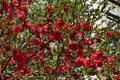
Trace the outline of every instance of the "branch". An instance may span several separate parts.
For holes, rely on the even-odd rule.
[[[120,23],[120,21],[117,19],[120,19],[120,17],[113,14],[110,12],[105,13],[107,14],[107,18],[114,21],[118,23]]]
[[[109,16],[110,16],[116,19],[120,18],[120,17],[115,15],[110,12],[105,13]]]
[[[29,57],[26,61],[27,64],[31,58],[35,56],[38,52],[39,51],[46,47],[46,45],[47,45],[52,41],[48,41],[47,43],[42,46],[42,47]]]
[[[119,24],[120,22],[120,21],[114,19],[110,17],[106,17],[109,19]]]
[[[8,64],[12,57],[12,55],[7,61],[4,66],[2,70],[1,71],[2,74],[5,70]]]
[[[118,6],[120,6],[120,2],[113,0],[107,0],[110,2]]]

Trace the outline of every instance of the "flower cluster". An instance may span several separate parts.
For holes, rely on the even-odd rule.
[[[109,73],[113,73],[115,77],[114,76],[114,80],[120,79],[119,78],[119,74],[114,72],[119,72],[116,68],[116,66],[120,59],[116,57],[114,56],[116,55],[111,55],[107,52],[106,52],[100,48],[100,49],[95,45],[103,44],[102,42],[104,38],[104,36],[109,36],[106,38],[113,38],[115,35],[113,31],[108,31],[104,33],[103,33],[99,31],[95,31],[90,22],[88,21],[81,21],[77,20],[77,19],[72,22],[66,21],[68,20],[63,18],[65,17],[60,17],[55,15],[56,11],[57,11],[55,6],[51,4],[48,4],[45,9],[45,12],[47,16],[43,21],[39,21],[35,23],[32,22],[27,16],[29,13],[29,9],[27,5],[32,4],[32,0],[13,0],[9,1],[4,1],[4,2],[0,9],[0,17],[2,17],[2,22],[0,25],[0,50],[2,57],[0,57],[0,63],[2,62],[3,63],[2,68],[2,77],[6,79],[6,76],[3,74],[9,75],[16,78],[16,77],[20,77],[26,75],[30,75],[35,76],[39,74],[42,75],[50,75],[54,76],[58,75],[59,76],[64,75],[62,76],[69,75],[76,80],[79,80],[79,77],[85,75],[85,71],[87,75],[103,73],[104,74],[106,70]],[[70,10],[70,6],[66,4],[64,4],[62,9],[63,11],[62,12],[67,14]],[[91,36],[92,33],[95,33],[94,37]],[[6,71],[7,67],[10,72]],[[11,69],[15,68],[15,70]],[[108,80],[111,79],[110,77]],[[50,44],[55,44],[53,45]]]

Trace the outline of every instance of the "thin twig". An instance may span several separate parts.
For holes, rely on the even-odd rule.
[[[27,57],[26,63],[28,63],[31,58],[35,56],[38,52],[39,51],[46,47],[51,41],[49,41],[38,50],[28,58]]]

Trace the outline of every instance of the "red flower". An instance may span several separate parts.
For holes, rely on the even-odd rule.
[[[69,42],[68,45],[69,48],[73,50],[76,50],[78,52],[84,47],[80,44],[72,42]]]
[[[25,73],[30,75],[31,73],[32,75],[32,71],[28,66],[24,66],[24,69],[23,69]]]
[[[120,74],[114,76],[114,80],[120,80]]]
[[[83,37],[85,36],[85,32],[81,32],[80,34],[79,32],[80,37],[84,38]]]
[[[63,29],[67,31],[70,31],[71,28],[69,28],[71,27],[66,24],[64,24]]]
[[[18,62],[17,64],[17,68],[19,71],[24,68],[25,64],[25,63]]]
[[[72,57],[72,53],[69,51],[67,50],[62,53],[64,53],[66,57]]]
[[[93,53],[91,57],[92,60],[100,59],[99,58],[98,54],[94,53]]]
[[[27,66],[25,66],[21,69],[20,69],[18,74],[21,75],[23,75],[28,74],[28,75],[32,74],[32,70]]]
[[[75,32],[71,34],[70,33],[70,38],[71,40],[75,40],[75,36],[78,34]]]
[[[57,19],[56,25],[63,26],[65,24],[64,20],[60,19],[58,21]]]
[[[44,67],[44,72],[49,73],[53,70],[52,69],[51,67]]]
[[[46,6],[46,9],[47,13],[52,14],[54,13],[54,5],[53,7],[50,3],[50,5]]]
[[[32,25],[30,27],[30,31],[34,33],[36,30],[36,26]]]
[[[92,27],[88,21],[82,21],[84,22],[80,22],[80,28],[82,28],[86,31],[91,31],[92,29]]]
[[[41,26],[41,28],[39,28],[38,32],[38,33],[43,34],[47,34],[48,32],[48,26],[42,26],[42,25],[42,24],[38,26],[40,27]]]
[[[78,80],[79,76],[78,74],[74,74],[70,75],[75,79],[73,80]]]
[[[62,40],[62,35],[63,37],[62,33],[58,32],[53,32],[55,31],[51,32],[51,35],[47,38],[50,40]]]
[[[11,46],[5,46],[6,53],[7,52],[11,49]]]
[[[73,24],[73,30],[77,31],[78,29],[79,31],[80,27],[77,22],[74,26]]]
[[[40,28],[44,26],[44,22],[39,22],[38,25]]]
[[[18,6],[18,0],[13,0],[12,3],[14,6]]]
[[[112,63],[110,62],[114,63],[116,61],[115,57],[109,57],[105,60],[109,63]]]
[[[112,78],[107,78],[107,80],[112,80]]]
[[[14,62],[13,58],[11,58],[8,63],[8,64],[12,65]]]
[[[19,19],[23,17],[24,13],[25,15],[24,11],[20,10],[19,9],[16,13],[16,14]]]
[[[26,22],[27,27],[30,27],[31,26],[31,22],[29,21]]]
[[[114,32],[112,31],[108,31],[106,32],[107,36],[112,38],[114,36]]]
[[[40,56],[39,59],[40,62],[43,62],[44,61],[44,57],[42,56]]]
[[[101,38],[97,38],[99,39],[96,39],[96,43],[101,43],[102,39]]]
[[[69,6],[68,5],[64,5],[64,12],[67,12],[69,10]]]
[[[21,51],[22,50],[18,50],[14,49],[12,53],[13,53],[12,56],[13,54],[13,59],[16,61],[17,65],[17,69],[19,70],[23,68],[26,63],[27,58],[26,57]]]
[[[19,9],[25,11],[23,12],[28,13],[28,7],[24,4],[20,4],[19,7]]]
[[[95,63],[96,67],[100,67],[105,63],[100,59],[96,60],[95,59]]]
[[[66,62],[65,68],[69,70],[71,72],[72,71],[72,67],[70,65],[70,61],[69,60],[67,61]]]
[[[84,63],[85,68],[92,68],[93,67],[93,63],[92,60],[88,59],[86,59],[85,58]]]
[[[41,44],[41,39],[39,38],[34,38],[33,41],[33,43],[37,45]]]
[[[80,22],[80,27],[89,26],[91,24],[87,21],[82,21],[84,22]]]
[[[24,30],[24,28],[23,27],[18,25],[14,25],[12,28],[12,30],[16,36],[19,32],[25,31]]]
[[[32,0],[28,0],[28,3],[31,4],[32,2]]]
[[[57,72],[58,73],[63,72],[67,69],[66,68],[65,66],[58,66],[56,73]]]
[[[95,60],[98,59],[106,59],[107,58],[107,54],[106,53],[99,50],[95,50],[94,52],[93,50],[93,53],[91,57],[91,59]]]
[[[92,39],[86,38],[84,40],[84,44],[89,46],[93,44],[93,43]]]
[[[75,59],[75,64],[78,66],[84,66],[84,60],[86,60],[82,57],[80,56]]]
[[[55,30],[57,30],[61,29],[62,25],[63,27],[65,23],[64,20],[60,19],[58,19],[55,26]]]

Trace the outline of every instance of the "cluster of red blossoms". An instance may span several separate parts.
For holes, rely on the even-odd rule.
[[[39,66],[42,66],[45,74],[54,74],[52,75],[59,74],[67,74],[68,71],[72,77],[76,80],[79,78],[79,73],[75,72],[76,67],[81,67],[81,66],[85,68],[85,70],[92,68],[93,70],[94,71],[90,73],[95,73],[95,71],[97,75],[97,69],[100,68],[104,70],[105,65],[107,64],[108,69],[110,65],[117,61],[115,57],[109,57],[105,52],[101,50],[97,50],[92,47],[92,45],[100,43],[102,41],[101,38],[96,38],[88,37],[87,35],[91,33],[93,28],[89,22],[87,21],[78,22],[78,21],[74,22],[72,25],[68,25],[64,19],[56,17],[52,19],[50,18],[46,18],[45,22],[37,22],[37,24],[36,25],[31,23],[30,20],[27,20],[28,9],[29,8],[25,5],[32,2],[32,0],[19,0],[21,1],[15,0],[11,0],[10,2],[4,1],[2,6],[0,10],[0,15],[2,18],[3,23],[1,25],[0,31],[2,30],[6,30],[7,31],[3,32],[3,37],[1,34],[0,39],[1,40],[5,42],[6,40],[6,45],[4,46],[1,42],[0,46],[0,50],[2,53],[10,53],[8,57],[11,56],[8,62],[8,65],[15,66],[12,64],[16,64],[18,72],[17,74],[15,71],[13,75],[17,76],[21,76],[27,74],[32,74],[32,70],[30,67],[33,65],[28,66],[29,60],[38,62]],[[46,12],[47,12],[49,16],[54,16],[53,15],[55,11],[54,6],[50,4],[46,8]],[[24,31],[29,31],[29,37],[25,37],[22,41],[18,39],[18,34],[24,33]],[[56,62],[55,66],[51,65],[50,63],[49,67],[46,60],[51,60],[47,58],[54,57],[56,57],[56,56],[53,55],[57,55],[57,60],[52,60],[53,62],[55,61]],[[58,50],[54,51],[50,45],[50,43],[57,43],[62,46],[58,46]],[[114,36],[114,32],[112,32],[108,31],[107,33],[106,31],[106,35],[111,38]],[[69,6],[68,5],[64,5],[63,11],[66,12],[70,11],[69,10]],[[2,72],[4,72],[7,65],[3,65]],[[117,79],[119,75],[115,75],[115,80],[117,80]],[[97,33],[94,37],[98,37]],[[3,57],[7,55],[3,54]],[[12,42],[11,45],[8,43]],[[23,45],[19,47],[18,48],[19,45]],[[13,21],[16,20],[16,22]],[[15,44],[12,43],[14,42]],[[15,45],[18,44],[17,46]]]
[[[21,50],[13,50],[13,54],[12,52],[13,56],[12,54],[14,60],[17,64],[17,68],[19,71],[19,75],[27,74],[31,74],[32,72],[30,68],[29,69],[27,65],[26,67],[26,61],[27,59],[25,55],[24,56],[24,52],[23,54]]]

